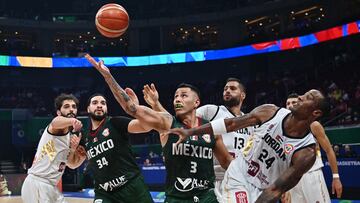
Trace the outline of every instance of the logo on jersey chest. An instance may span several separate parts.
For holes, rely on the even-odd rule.
[[[194,178],[183,178],[177,177],[174,185],[177,190],[181,192],[186,192],[190,191],[194,189],[207,189],[208,187],[209,181],[207,180],[201,180]]]
[[[107,128],[103,130],[102,135],[105,137],[107,137],[110,133],[109,129]]]
[[[205,134],[201,136],[203,137],[201,138],[203,138],[205,142],[210,143],[211,142],[211,138],[209,134]]]

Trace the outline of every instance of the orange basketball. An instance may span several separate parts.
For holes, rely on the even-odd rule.
[[[95,22],[97,29],[103,36],[111,38],[115,38],[120,36],[125,33],[128,27],[129,23],[129,17],[127,11],[121,6],[117,4],[111,3],[112,4],[107,4],[101,7],[98,11],[96,15]]]

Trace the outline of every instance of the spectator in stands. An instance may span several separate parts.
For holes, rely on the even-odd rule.
[[[336,144],[334,144],[333,149],[335,153],[336,157],[340,157],[340,145]]]
[[[344,157],[347,158],[356,158],[357,156],[356,152],[351,149],[350,145],[346,145],[348,144],[344,145]]]
[[[149,158],[146,158],[144,161],[143,165],[146,166],[151,166],[152,164]]]

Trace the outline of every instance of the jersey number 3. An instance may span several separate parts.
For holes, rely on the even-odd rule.
[[[101,157],[103,158],[96,160],[97,164],[98,164],[98,168],[100,169],[104,167],[102,166],[108,166],[108,162],[105,157]]]

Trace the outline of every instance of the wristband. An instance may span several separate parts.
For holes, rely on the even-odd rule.
[[[225,122],[223,119],[218,119],[216,120],[215,120],[211,122],[210,122],[214,135],[219,135],[227,133]]]
[[[341,178],[340,177],[338,173],[334,173],[333,175],[333,179],[337,178]]]

